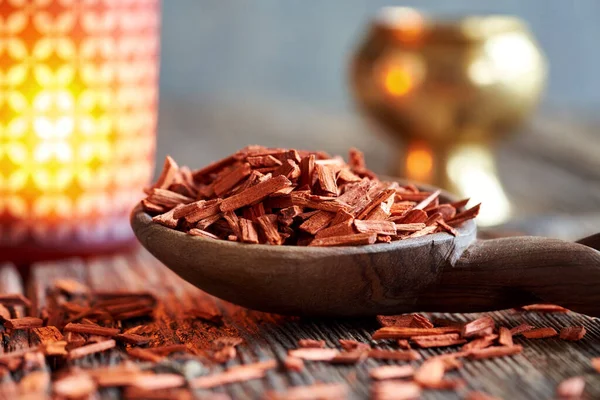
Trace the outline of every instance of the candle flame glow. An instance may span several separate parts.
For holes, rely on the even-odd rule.
[[[15,0],[4,0],[12,5],[5,8],[2,17],[2,42],[6,45],[0,47],[0,194],[0,246],[16,245],[15,240],[46,233],[44,240],[52,240],[51,231],[85,234],[78,226],[88,223],[90,232],[112,230],[101,226],[119,218],[121,226],[127,225],[127,212],[135,203],[152,172],[157,97],[158,51],[158,0],[79,2],[23,2]]]
[[[431,181],[434,164],[433,154],[430,148],[423,142],[416,142],[410,144],[407,151],[406,164],[406,173],[408,179],[420,182],[427,182]]]

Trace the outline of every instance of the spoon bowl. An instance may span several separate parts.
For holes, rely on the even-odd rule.
[[[544,238],[522,237],[487,240],[476,240],[476,223],[471,220],[460,226],[456,237],[444,232],[409,239],[363,246],[319,247],[256,245],[193,236],[158,224],[138,206],[131,214],[131,224],[138,239],[147,250],[182,278],[214,296],[251,309],[282,314],[349,317],[422,311],[472,312],[515,307],[538,302],[556,303],[592,315],[600,315],[600,291],[596,290],[600,282],[600,252],[585,245]],[[456,200],[446,193],[440,198],[443,202]]]

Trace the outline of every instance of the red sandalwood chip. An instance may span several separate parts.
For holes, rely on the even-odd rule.
[[[465,400],[503,400],[498,397],[495,397],[482,392],[476,391],[478,392],[470,392],[465,398]]]
[[[304,363],[302,359],[294,357],[289,356],[284,360],[284,365],[287,370],[294,371],[298,372],[303,370],[304,368]]]
[[[456,333],[460,332],[460,327],[449,327],[427,328],[398,327],[394,326],[379,328],[372,336],[373,340],[388,339],[395,339],[410,338],[414,336],[430,336],[451,333]]]
[[[526,331],[522,333],[523,336],[529,339],[536,339],[553,337],[558,335],[558,333],[554,328],[550,327],[546,327],[542,328],[539,328]]]
[[[461,334],[465,338],[484,336],[488,335],[493,332],[493,330],[495,327],[495,323],[493,319],[488,316],[484,316],[468,323],[463,326]]]
[[[458,235],[457,227],[469,219],[475,218],[479,210],[479,205],[466,210],[462,209],[467,201],[445,203],[439,192],[420,191],[413,183],[402,186],[395,182],[384,182],[366,168],[360,152],[352,149],[348,165],[341,157],[333,157],[321,151],[311,152],[251,145],[232,155],[193,172],[185,166],[179,167],[172,158],[166,157],[161,174],[153,186],[145,190],[147,197],[141,201],[142,208],[153,217],[153,222],[200,237],[257,244],[312,246],[353,246],[389,243],[442,232]],[[141,316],[141,310],[125,314],[126,319]],[[414,325],[414,327],[432,327],[427,324]],[[413,321],[419,323],[418,316]]]
[[[288,353],[289,356],[312,361],[328,361],[332,359],[338,355],[339,351],[335,349],[319,348],[300,348],[298,349],[290,350]]]
[[[499,329],[499,333],[498,342],[500,345],[507,346],[511,346],[514,344],[513,341],[513,335],[509,329],[505,327],[500,327]]]
[[[269,400],[309,400],[313,399],[324,400],[338,400],[347,398],[347,388],[344,384],[338,383],[327,384],[323,383],[319,383],[309,386],[299,386],[293,387],[282,393],[278,392],[269,392],[266,397]]]
[[[534,329],[534,327],[528,324],[524,323],[522,324],[517,326],[510,329],[510,333],[514,336],[516,336],[528,331]]]
[[[298,342],[298,346],[302,348],[324,348],[325,346],[325,342],[324,340],[304,339],[300,339]]]
[[[421,355],[417,352],[413,350],[399,350],[401,351],[393,350],[372,349],[368,351],[368,357],[371,358],[387,360],[412,361],[421,359]]]
[[[395,379],[406,378],[410,377],[414,375],[415,371],[414,367],[410,365],[387,365],[378,367],[369,370],[369,375],[372,379],[379,380]]]
[[[575,326],[571,327],[568,327],[562,328],[560,334],[560,338],[564,340],[575,341],[581,340],[585,335],[586,331],[585,327],[581,326]]]
[[[466,340],[461,338],[458,333],[452,333],[448,334],[435,335],[423,336],[415,336],[411,337],[412,342],[414,342],[418,347],[423,348],[427,348],[444,347],[460,345],[466,343]]]
[[[512,345],[514,346],[491,347],[483,349],[477,349],[468,351],[468,357],[475,360],[479,359],[483,359],[515,355],[521,353],[523,349],[523,347],[519,345]]]
[[[596,372],[600,373],[600,357],[595,358],[591,359],[591,363],[592,367],[596,370]]]
[[[383,382],[378,382],[372,386],[372,400],[412,400],[419,399],[421,395],[421,387],[417,384],[413,382],[395,381],[381,381]]]
[[[435,388],[442,382],[445,372],[445,365],[443,361],[439,359],[434,358],[424,361],[423,364],[414,372],[414,381],[423,387],[431,387]]]
[[[569,312],[569,310],[561,306],[552,304],[533,304],[531,305],[523,306],[522,309],[526,311],[544,312],[549,313],[564,313]]]

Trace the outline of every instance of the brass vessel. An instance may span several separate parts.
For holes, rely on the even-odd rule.
[[[350,77],[353,94],[361,110],[399,140],[397,174],[412,180],[436,185],[483,203],[480,223],[489,225],[501,222],[510,215],[510,206],[497,176],[491,147],[494,141],[510,133],[530,115],[538,102],[545,83],[547,70],[545,58],[525,24],[516,17],[495,15],[466,17],[454,20],[434,20],[409,7],[384,8],[373,21],[351,61]]]

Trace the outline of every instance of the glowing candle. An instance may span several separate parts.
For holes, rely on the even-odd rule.
[[[155,141],[159,39],[159,0],[4,0],[0,6],[0,259],[24,260],[113,249],[131,241],[132,234],[128,224],[128,212],[139,198],[152,173]]]

